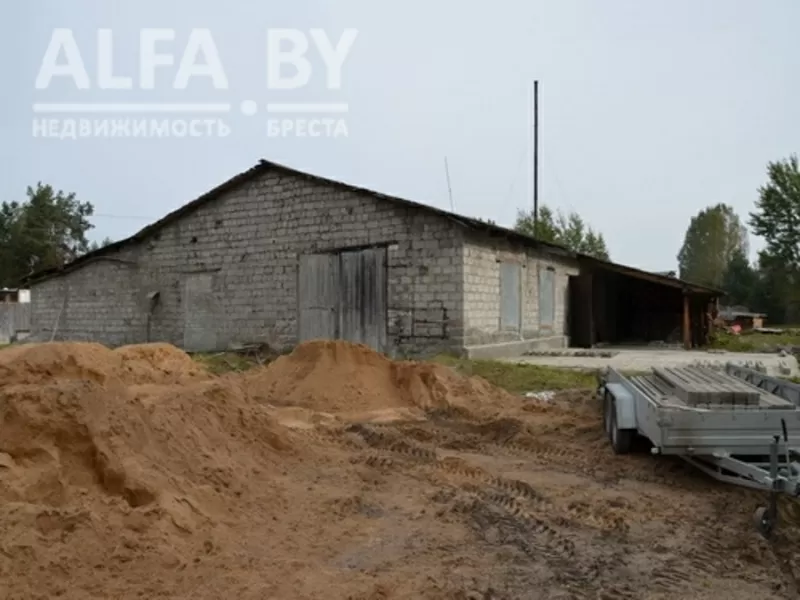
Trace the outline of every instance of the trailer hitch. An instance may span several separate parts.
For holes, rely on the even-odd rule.
[[[761,535],[769,539],[777,527],[778,523],[778,494],[789,492],[796,496],[800,490],[796,484],[793,490],[787,489],[789,483],[793,481],[791,469],[790,454],[788,442],[788,432],[785,419],[781,419],[782,436],[784,443],[786,471],[785,477],[779,471],[780,445],[781,435],[775,435],[770,446],[770,487],[768,505],[757,508],[753,516],[755,526]]]

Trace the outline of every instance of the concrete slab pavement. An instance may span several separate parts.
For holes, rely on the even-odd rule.
[[[676,367],[694,365],[723,366],[728,362],[754,368],[760,364],[766,370],[766,374],[785,377],[796,377],[800,375],[800,368],[796,359],[790,355],[783,356],[778,354],[724,352],[712,351],[692,351],[668,349],[617,350],[604,348],[601,352],[607,356],[572,355],[567,351],[560,355],[532,356],[524,356],[502,360],[509,362],[569,368],[598,369],[609,367],[627,371],[644,371],[657,367]]]

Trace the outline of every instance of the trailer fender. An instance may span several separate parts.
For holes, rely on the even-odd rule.
[[[615,403],[617,420],[617,424],[620,429],[637,429],[637,425],[635,409],[635,401],[633,396],[621,383],[608,383],[605,387],[608,392],[613,396]]]

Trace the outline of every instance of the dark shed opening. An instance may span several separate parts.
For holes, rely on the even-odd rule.
[[[580,275],[569,278],[569,324],[570,344],[575,347],[589,348],[599,345],[647,345],[653,342],[680,343],[687,349],[707,344],[719,296],[722,292],[683,281],[673,277],[642,271],[583,256],[580,260]]]

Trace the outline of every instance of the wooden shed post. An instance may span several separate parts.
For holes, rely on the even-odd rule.
[[[684,347],[688,350],[692,348],[691,330],[690,295],[684,292],[683,301],[683,329],[682,336]]]

